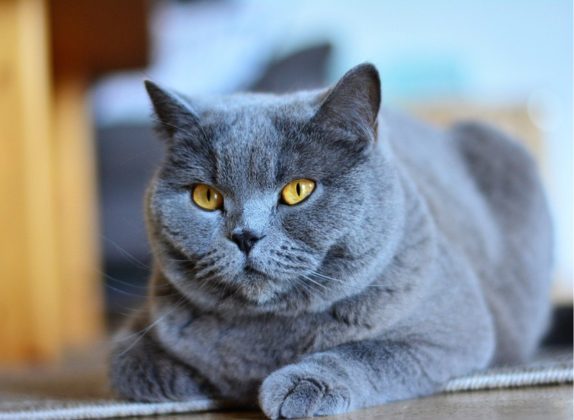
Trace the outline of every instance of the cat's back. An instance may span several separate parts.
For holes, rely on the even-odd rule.
[[[526,358],[533,353],[547,325],[550,311],[549,285],[551,280],[553,239],[551,218],[542,183],[534,159],[520,143],[494,128],[481,123],[459,123],[451,130],[454,146],[463,158],[468,171],[474,179],[481,196],[485,198],[500,235],[500,249],[492,265],[483,270],[490,274],[484,279],[487,283],[486,296],[498,322],[498,343],[495,361],[506,363]]]
[[[552,261],[552,230],[548,207],[535,162],[523,146],[500,131],[481,123],[459,123],[447,130],[439,129],[401,114],[389,111],[382,113],[386,124],[386,135],[399,166],[416,185],[427,204],[437,226],[449,246],[462,251],[480,280],[485,297],[493,313],[497,327],[497,342],[496,361],[512,361],[528,356],[534,349],[545,328],[549,305],[548,294]]]
[[[389,143],[398,165],[417,186],[419,191],[424,198],[440,229],[448,231],[450,226],[456,225],[456,232],[472,233],[477,229],[487,236],[489,253],[493,258],[501,253],[505,235],[511,234],[526,239],[525,235],[542,234],[551,230],[546,200],[535,161],[523,146],[499,130],[479,122],[463,122],[446,129],[436,127],[399,112],[384,109],[382,113],[383,127],[380,141]]]
[[[482,260],[490,260],[499,252],[497,239],[499,233],[487,200],[480,192],[477,186],[477,180],[469,170],[466,160],[456,147],[456,142],[449,131],[436,127],[394,110],[382,109],[381,118],[380,147],[389,148],[395,162],[400,171],[413,182],[432,216],[434,224],[446,239],[462,248],[466,254],[473,255]],[[469,241],[469,236],[475,240]]]

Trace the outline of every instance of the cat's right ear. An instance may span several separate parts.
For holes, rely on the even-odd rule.
[[[201,130],[198,117],[185,98],[174,92],[162,88],[149,80],[145,80],[144,84],[152,104],[156,118],[156,130],[168,140],[172,140],[178,136],[192,137],[201,136],[203,134]]]
[[[377,118],[381,102],[381,91],[379,74],[377,70],[372,64],[364,63],[353,68],[346,73],[334,87],[330,89],[312,120],[314,123],[332,128],[336,128],[360,134],[363,139],[376,139],[377,123]]]

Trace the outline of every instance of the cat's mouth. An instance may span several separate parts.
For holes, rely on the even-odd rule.
[[[275,280],[273,276],[265,270],[255,261],[248,258],[245,262],[243,268],[243,273],[245,276],[257,278],[263,280],[265,279],[270,280]]]
[[[256,305],[260,305],[265,303],[275,296],[275,292],[272,283],[267,274],[263,273],[255,268],[246,266],[243,271],[242,275],[241,284],[238,288],[238,292],[249,302]]]
[[[244,267],[244,268],[243,272],[248,275],[252,275],[253,274],[266,276],[266,273],[264,273],[256,268],[251,264],[247,263]]]
[[[265,271],[254,262],[247,260],[236,278],[237,290],[242,297],[251,303],[257,306],[267,303],[276,297],[281,291],[280,281],[272,275]]]

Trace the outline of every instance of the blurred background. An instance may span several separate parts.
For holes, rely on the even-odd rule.
[[[567,0],[418,0],[394,1],[212,0],[208,1],[74,0],[3,0],[0,5],[0,36],[0,150],[2,237],[0,241],[0,312],[0,342],[7,343],[0,351],[0,363],[57,359],[67,348],[87,346],[100,338],[144,299],[150,259],[143,219],[143,196],[146,184],[162,156],[162,147],[151,131],[150,106],[142,82],[145,78],[192,95],[231,93],[237,91],[287,91],[325,86],[336,81],[346,70],[366,60],[375,64],[381,73],[384,105],[409,111],[439,126],[467,118],[486,120],[521,138],[539,160],[556,222],[556,271],[552,297],[557,309],[553,339],[572,343],[573,164],[572,3]]]

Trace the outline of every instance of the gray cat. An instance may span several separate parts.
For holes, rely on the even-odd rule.
[[[166,401],[213,397],[239,405],[258,404],[269,418],[290,418],[335,414],[435,392],[450,378],[492,365],[526,359],[533,353],[546,325],[549,309],[548,289],[551,270],[551,224],[545,199],[534,162],[522,147],[500,132],[479,123],[465,123],[443,131],[380,108],[380,84],[377,70],[368,63],[353,68],[331,89],[285,95],[245,94],[208,100],[191,100],[146,83],[166,146],[166,158],[151,183],[145,202],[154,263],[149,302],[117,338],[111,359],[111,382],[120,395],[139,401]]]

